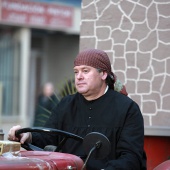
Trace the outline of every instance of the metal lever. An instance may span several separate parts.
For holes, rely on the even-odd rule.
[[[88,155],[81,170],[85,170],[83,169],[85,168],[88,161],[90,157],[95,150],[100,148],[102,144],[102,142],[101,141],[97,141],[94,146],[94,148],[93,146],[91,150],[90,150]]]

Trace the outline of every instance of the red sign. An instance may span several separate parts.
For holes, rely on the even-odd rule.
[[[53,4],[30,2],[23,0],[0,0],[1,5],[0,6],[0,22],[6,23],[14,25],[21,25],[37,27],[49,28],[53,29],[62,28],[68,28],[72,26],[73,14],[73,9],[74,8],[65,6]]]

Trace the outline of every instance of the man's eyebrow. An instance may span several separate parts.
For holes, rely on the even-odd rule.
[[[84,66],[80,68],[80,69],[89,69],[91,67],[88,66]],[[79,69],[79,68],[74,68],[74,70],[75,70]]]

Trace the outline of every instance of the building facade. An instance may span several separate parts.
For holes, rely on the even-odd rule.
[[[106,1],[83,0],[81,17],[80,50],[91,48],[95,48],[105,50],[109,55],[112,64],[112,68],[121,81],[125,83],[129,96],[139,104],[144,118],[145,130],[145,147],[148,154],[148,169],[151,170],[159,163],[169,158],[170,154],[169,150],[170,134],[170,106],[169,102],[170,96],[170,90],[169,86],[170,82],[170,15],[170,0],[153,0],[144,1],[140,0],[136,1],[128,0],[104,0]]]
[[[54,84],[57,94],[65,80],[73,78],[73,61],[79,50],[80,13],[80,1],[75,0],[68,4],[67,0],[63,1],[31,0],[33,1],[25,0],[0,0],[0,128],[4,130],[5,138],[10,127],[19,123],[22,127],[32,126],[34,117],[34,113],[37,97],[41,90],[43,84],[50,81]]]

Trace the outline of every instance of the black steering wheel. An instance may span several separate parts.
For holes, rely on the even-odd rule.
[[[58,152],[59,151],[60,151],[67,140],[67,139],[71,138],[75,140],[83,142],[83,138],[79,136],[72,133],[71,133],[57,129],[48,128],[42,127],[34,127],[32,128],[23,128],[16,131],[15,134],[18,138],[19,137],[21,133],[32,132],[46,133],[59,135],[64,137],[63,138],[62,141],[57,145],[59,146],[50,146],[52,145],[47,146],[43,149],[40,148],[33,145],[29,143],[25,143],[20,146],[27,150],[37,150],[41,151],[45,150]]]

